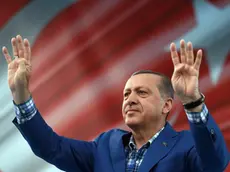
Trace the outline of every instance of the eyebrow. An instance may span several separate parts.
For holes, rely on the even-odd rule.
[[[145,89],[146,89],[151,92],[152,92],[148,87],[142,86],[137,86],[139,87],[135,87],[134,90]],[[130,88],[126,88],[124,91],[124,92],[129,91],[132,89]]]

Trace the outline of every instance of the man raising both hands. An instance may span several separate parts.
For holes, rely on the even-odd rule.
[[[223,172],[228,164],[228,153],[222,133],[212,117],[205,104],[205,97],[199,90],[199,69],[201,64],[202,54],[201,50],[198,51],[195,58],[193,51],[192,43],[185,44],[183,39],[180,44],[180,58],[177,53],[175,43],[170,44],[171,54],[174,70],[171,80],[162,74],[148,70],[144,70],[138,71],[132,74],[125,84],[123,96],[122,114],[126,125],[130,128],[131,132],[115,129],[100,134],[96,140],[89,142],[66,138],[58,135],[46,124],[34,103],[29,87],[32,66],[31,65],[31,52],[28,40],[22,40],[22,36],[18,36],[12,39],[12,46],[14,59],[10,56],[7,49],[3,46],[3,53],[8,64],[8,81],[14,102],[16,117],[13,122],[26,140],[35,154],[46,161],[65,171],[72,172],[77,171],[88,172],[92,171],[97,172],[148,172],[146,171],[158,172]],[[167,116],[172,108],[172,104],[174,95],[174,91],[183,105],[190,125],[190,131],[184,131],[176,132],[167,121]]]

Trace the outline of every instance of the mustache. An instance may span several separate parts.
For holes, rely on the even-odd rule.
[[[124,110],[125,112],[126,113],[130,111],[133,111],[140,112],[140,109],[137,105],[133,106],[127,105]]]

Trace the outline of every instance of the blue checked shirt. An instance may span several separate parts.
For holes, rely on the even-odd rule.
[[[36,114],[37,110],[37,109],[33,100],[31,96],[30,99],[24,103],[22,104],[17,105],[13,102],[14,103],[14,107],[16,115],[17,122],[20,124],[21,124],[31,119],[32,119],[32,117]]]
[[[127,146],[125,146],[126,160],[126,172],[137,172],[144,158],[146,152],[149,147],[154,140],[158,137],[160,133],[164,128],[164,126],[160,131],[155,134],[149,141],[138,150],[137,149],[135,144],[134,139],[131,135],[130,140]],[[18,123],[21,124],[33,118],[37,111],[37,109],[33,100],[32,97],[29,100],[22,104],[17,105],[14,103],[15,112],[16,114],[16,118]],[[202,111],[200,112],[190,112],[186,110],[185,111],[187,115],[188,120],[193,123],[206,123],[208,118],[208,112],[207,108],[205,104],[203,104]]]
[[[151,144],[158,136],[160,133],[164,128],[164,127],[159,131],[145,144],[138,150],[137,149],[134,140],[133,136],[130,137],[130,139],[129,144],[125,147],[126,159],[126,172],[137,172],[139,167],[143,160],[144,156],[147,151],[148,148]]]

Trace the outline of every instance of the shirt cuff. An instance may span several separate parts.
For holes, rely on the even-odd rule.
[[[208,119],[208,110],[205,104],[203,104],[201,112],[193,112],[186,110],[185,111],[188,119],[191,123],[195,123],[197,124],[202,123],[206,123]]]
[[[22,124],[26,122],[27,121],[28,121],[33,118],[34,114],[35,115],[37,111],[37,109],[33,100],[31,96],[29,100],[28,100],[24,103],[18,105],[17,106],[13,100],[14,105],[14,109],[16,114],[16,117],[18,124]]]

